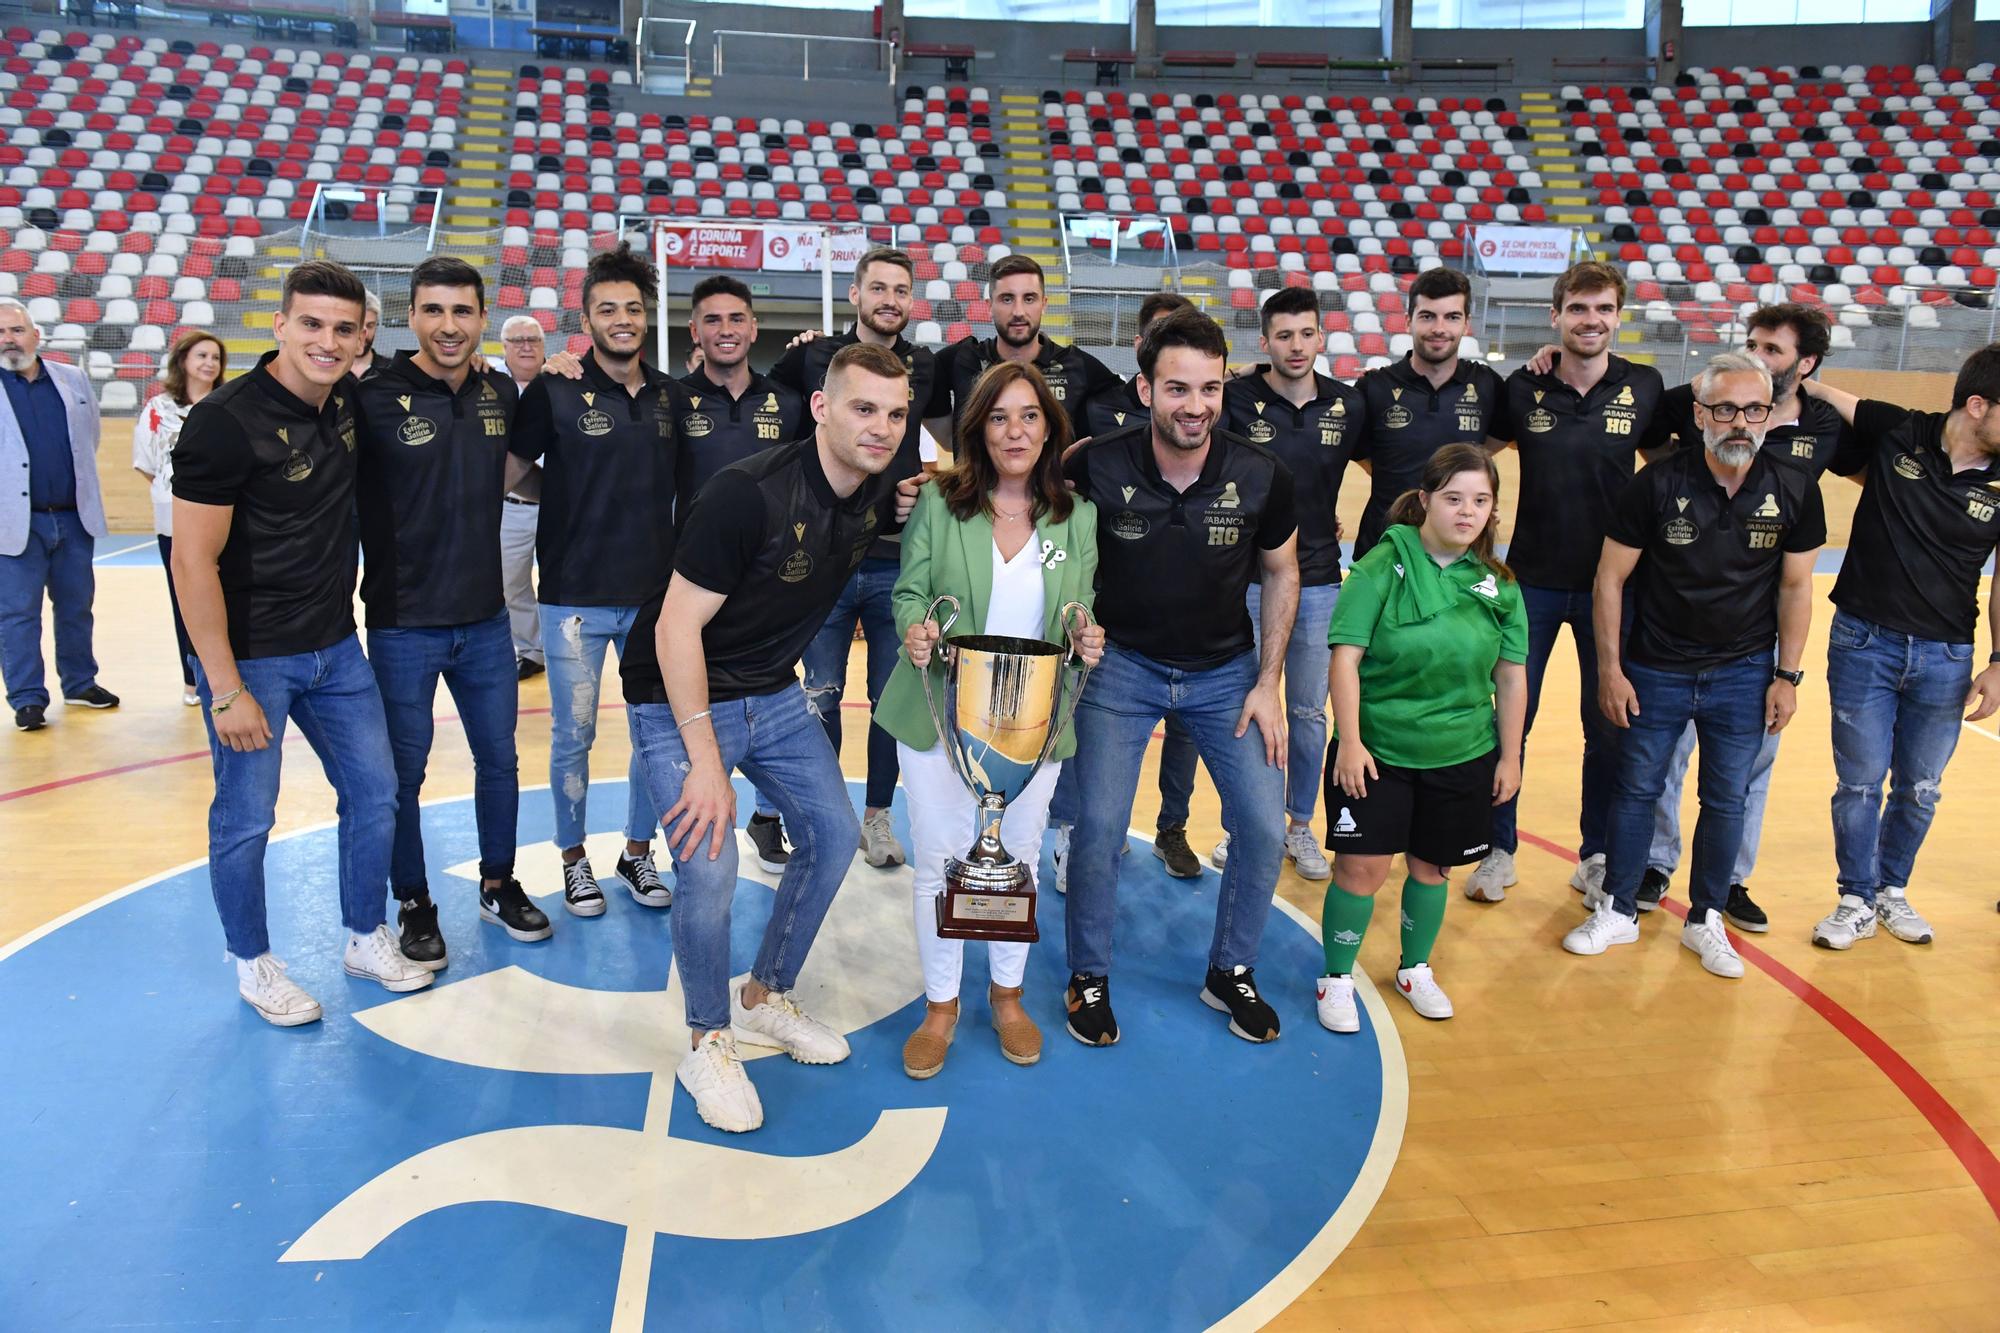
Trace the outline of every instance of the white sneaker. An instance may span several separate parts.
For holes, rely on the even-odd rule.
[[[1317,1013],[1320,1024],[1329,1031],[1340,1033],[1354,1033],[1360,1031],[1354,984],[1351,977],[1329,976],[1321,976],[1316,984]]]
[[[1397,971],[1396,988],[1420,1015],[1428,1019],[1440,1020],[1452,1018],[1454,1010],[1450,1000],[1436,983],[1428,963]]]
[[[1727,978],[1741,978],[1744,973],[1743,963],[1728,937],[1721,913],[1713,909],[1707,909],[1699,923],[1690,918],[1682,928],[1681,941],[1683,946],[1698,954],[1703,968],[1715,975]]]
[[[1225,831],[1222,837],[1213,848],[1209,859],[1212,866],[1219,871],[1226,867],[1229,848],[1229,834]]]
[[[1816,924],[1811,935],[1811,942],[1818,947],[1844,952],[1861,940],[1872,938],[1877,932],[1878,918],[1876,908],[1856,894],[1842,894],[1833,912]]]
[[[1933,941],[1933,933],[1929,923],[1909,905],[1903,890],[1884,887],[1879,893],[1875,905],[1875,913],[1883,928],[1896,938],[1904,942],[1914,944],[1927,944]]]
[[[296,1026],[319,1021],[322,1016],[321,1005],[286,975],[286,964],[267,952],[252,960],[235,959],[239,985],[239,995],[269,1023],[282,1027]]]
[[[677,1068],[677,1080],[693,1097],[698,1115],[705,1123],[724,1132],[739,1133],[757,1130],[763,1123],[762,1103],[737,1052],[733,1037],[725,1029],[706,1032]]]
[[[859,847],[869,865],[881,868],[904,864],[905,852],[893,832],[888,811],[884,810],[865,817],[860,828]]]
[[[1289,826],[1285,842],[1284,855],[1293,861],[1296,872],[1300,877],[1310,881],[1325,881],[1331,878],[1331,868],[1312,830],[1303,826]]]
[[[800,1063],[824,1065],[838,1063],[848,1058],[851,1050],[845,1038],[826,1025],[804,1013],[789,993],[771,992],[753,1009],[744,1006],[739,988],[732,988],[731,999],[732,1024],[737,1034],[750,1044],[781,1049]]]
[[[1464,894],[1468,899],[1479,902],[1496,903],[1505,900],[1507,888],[1518,882],[1513,853],[1497,848],[1487,854],[1466,879],[1463,889]]]
[[[434,975],[430,970],[404,956],[395,937],[384,923],[367,935],[350,933],[342,965],[349,976],[376,981],[391,992],[410,992],[432,985]]]
[[[193,707],[199,706],[200,700],[197,690],[193,687],[185,687],[182,696],[182,702],[184,706]]]
[[[1067,862],[1069,853],[1071,826],[1059,824],[1054,826],[1054,840],[1052,854],[1054,891],[1058,894],[1066,895]]]
[[[1606,854],[1598,853],[1580,861],[1569,882],[1572,888],[1585,894],[1587,903],[1593,903],[1601,896],[1606,867]]]
[[[1562,941],[1562,947],[1573,954],[1592,956],[1604,953],[1611,946],[1636,942],[1640,936],[1637,921],[1619,913],[1606,901],[1595,908],[1583,922],[1566,934]]]

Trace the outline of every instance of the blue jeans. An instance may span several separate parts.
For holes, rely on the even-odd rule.
[[[465,730],[474,765],[474,805],[482,880],[503,880],[513,875],[519,788],[515,739],[518,687],[509,616],[504,610],[485,621],[460,626],[370,629],[367,646],[384,707],[397,777],[397,805],[391,884],[399,901],[428,892],[419,799],[434,734],[433,706],[440,676],[448,687]]]
[[[1664,787],[1668,761],[1691,720],[1697,732],[1699,815],[1693,840],[1689,896],[1692,920],[1700,921],[1705,911],[1725,908],[1733,865],[1742,841],[1747,787],[1764,735],[1764,704],[1772,679],[1770,653],[1760,653],[1699,673],[1667,672],[1628,662],[1625,669],[1641,707],[1621,742],[1607,828],[1605,890],[1621,913],[1636,918],[1636,892],[1646,866],[1655,808]]]
[[[1696,746],[1696,729],[1691,721],[1673,750],[1662,795],[1655,809],[1652,841],[1647,865],[1671,879],[1681,859],[1680,803],[1685,777]],[[1731,884],[1747,884],[1755,868],[1771,776],[1782,733],[1764,736],[1752,767],[1746,793],[1743,837],[1733,863]]]
[[[1164,721],[1164,735],[1158,772],[1158,786],[1161,800],[1155,829],[1184,828],[1189,818],[1198,756],[1192,735],[1176,714],[1169,714]],[[1059,799],[1052,807],[1060,806],[1069,816],[1058,822],[1073,823],[1076,803],[1072,789],[1066,799]],[[1058,797],[1062,797],[1065,784],[1073,789],[1075,779],[1059,776]]]
[[[209,878],[230,955],[251,960],[271,950],[267,931],[264,857],[275,814],[287,720],[296,721],[337,795],[339,883],[342,924],[356,934],[367,934],[386,921],[386,896],[396,813],[396,778],[378,685],[353,633],[325,650],[238,661],[242,684],[263,710],[272,736],[264,749],[240,753],[218,743],[209,709],[212,686],[196,663],[197,684],[212,755],[215,791],[209,814]]]
[[[589,753],[595,737],[602,675],[607,646],[615,645],[622,655],[638,607],[590,607],[543,604],[540,609],[544,649],[552,708],[549,771],[557,848],[566,850],[583,844],[589,782]],[[628,713],[628,730],[633,736],[633,750],[628,767],[628,809],[625,831],[628,841],[645,842],[652,838],[655,812],[649,808],[636,736]]]
[[[1536,720],[1547,665],[1563,625],[1570,626],[1578,657],[1580,717],[1584,741],[1582,764],[1579,855],[1585,859],[1605,850],[1611,795],[1619,765],[1620,730],[1603,716],[1598,706],[1597,654],[1591,592],[1541,588],[1522,584],[1520,589],[1528,622],[1527,698],[1523,740]],[[1512,853],[1518,850],[1517,795],[1494,810],[1492,847]],[[1622,623],[1629,626],[1632,605],[1628,596]]]
[[[45,683],[41,646],[43,593],[46,588],[53,610],[56,665],[64,695],[72,698],[96,683],[97,665],[93,652],[94,540],[74,510],[55,513],[30,513],[30,529],[23,552],[15,556],[0,556],[0,667],[10,707],[46,706],[51,702]]]
[[[1943,773],[1958,740],[1972,673],[1973,645],[1920,640],[1838,610],[1829,628],[1828,685],[1833,715],[1832,744],[1837,784],[1831,801],[1840,892],[1873,902],[1881,888],[1907,888],[1917,853],[1933,819]],[[1885,776],[1891,783],[1885,811],[1882,794]]]
[[[1234,733],[1244,699],[1257,680],[1257,654],[1252,650],[1209,670],[1187,671],[1168,667],[1110,643],[1088,683],[1076,713],[1077,749],[1064,771],[1076,770],[1080,811],[1070,850],[1065,909],[1069,967],[1078,974],[1107,975],[1111,966],[1119,864],[1144,752],[1155,725],[1169,712],[1179,713],[1217,786],[1231,849],[1222,877],[1209,963],[1216,967],[1254,966],[1281,863],[1285,832],[1283,772],[1267,763],[1261,730],[1253,724],[1240,739]]]
[[[776,692],[712,706],[710,716],[725,769],[739,769],[775,802],[793,845],[750,976],[773,991],[791,991],[827,911],[855,855],[860,828],[836,757],[797,684]],[[715,860],[708,859],[705,841],[690,860],[675,860],[676,894],[670,921],[690,1027],[701,1032],[730,1026],[730,920],[738,873],[738,842],[731,832]],[[631,708],[653,809],[662,815],[678,801],[689,760],[669,706],[648,704]]]
[[[855,623],[859,619],[866,645],[866,684],[871,712],[891,676],[902,641],[896,629],[892,593],[900,572],[899,560],[868,556],[854,571],[822,628],[805,648],[802,661],[808,706],[821,721],[838,757],[842,732],[841,705]],[[899,765],[894,738],[870,720],[867,743],[865,803],[870,808],[887,808],[893,799]]]

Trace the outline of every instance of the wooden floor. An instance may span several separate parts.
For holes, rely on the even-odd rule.
[[[1567,881],[1575,835],[1579,751],[1574,660],[1565,640],[1550,676],[1521,805],[1521,883],[1501,906],[1475,906],[1455,894],[1435,963],[1458,1017],[1429,1024],[1389,997],[1410,1070],[1409,1129],[1381,1202],[1346,1251],[1275,1323],[1284,1329],[1568,1327],[1986,1329],[2000,1328],[2000,1169],[1987,1145],[2000,1143],[2000,926],[1986,825],[2000,804],[2000,741],[1990,729],[1966,729],[1910,896],[1938,928],[1939,943],[1916,949],[1882,936],[1840,956],[1809,947],[1809,927],[1833,903],[1823,602],[1818,609],[1801,710],[1778,761],[1755,891],[1775,922],[1740,982],[1705,975],[1664,912],[1646,921],[1642,944],[1602,959],[1572,959],[1557,944],[1580,910]],[[0,945],[118,887],[205,855],[206,750],[197,714],[181,705],[161,571],[107,566],[99,574],[97,645],[105,684],[125,697],[123,709],[99,715],[55,708],[47,732],[0,738],[0,839],[10,866],[0,904]],[[279,814],[281,832],[331,818],[332,797],[305,748],[292,746]],[[426,799],[468,794],[471,765],[460,732],[440,727]],[[528,711],[519,727],[524,776],[537,773],[548,743],[546,712]],[[1371,933],[1361,964],[1378,981],[1394,973],[1394,926]],[[1203,778],[1190,836],[1203,852],[1218,835],[1216,800]],[[624,771],[624,728],[604,726],[593,763],[601,775]],[[1280,892],[1316,919],[1323,890],[1286,873]],[[846,769],[861,774],[861,728],[848,727]],[[1152,762],[1133,821],[1151,824]],[[524,689],[523,709],[547,708],[540,680]]]

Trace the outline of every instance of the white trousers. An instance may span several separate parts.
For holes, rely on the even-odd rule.
[[[539,613],[532,577],[539,510],[538,506],[502,502],[501,539],[503,580],[516,658],[544,662]]]
[[[940,938],[936,931],[935,900],[942,891],[945,858],[966,854],[976,834],[977,806],[938,745],[922,752],[899,742],[898,751],[911,833],[915,930],[928,1000],[945,1003],[959,996],[964,941]],[[1001,840],[1007,851],[1028,866],[1036,881],[1048,809],[1061,765],[1053,761],[1043,767],[1015,801],[1008,804],[1001,820]],[[1030,944],[989,940],[989,973],[994,986],[1010,988],[1022,986]]]

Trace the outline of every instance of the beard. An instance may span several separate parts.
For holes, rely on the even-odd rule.
[[[908,313],[897,312],[887,316],[895,322],[887,324],[877,323],[876,313],[872,308],[858,313],[858,322],[879,336],[892,339],[899,336],[908,323]]]
[[[0,351],[0,366],[10,371],[18,373],[24,372],[34,359],[34,354],[26,351]]]
[[[1210,439],[1216,419],[1213,415],[1201,426],[1199,437],[1189,437],[1171,413],[1155,409],[1152,413],[1152,423],[1155,436],[1177,450],[1184,452],[1195,452],[1206,446]]]
[[[1753,460],[1761,447],[1761,439],[1742,431],[1731,429],[1718,433],[1704,432],[1704,444],[1708,451],[1725,467],[1734,468],[1743,467]]]
[[[1771,394],[1773,402],[1782,401],[1793,392],[1799,381],[1799,368],[1796,360],[1793,365],[1782,372],[1771,372],[1772,387]]]

